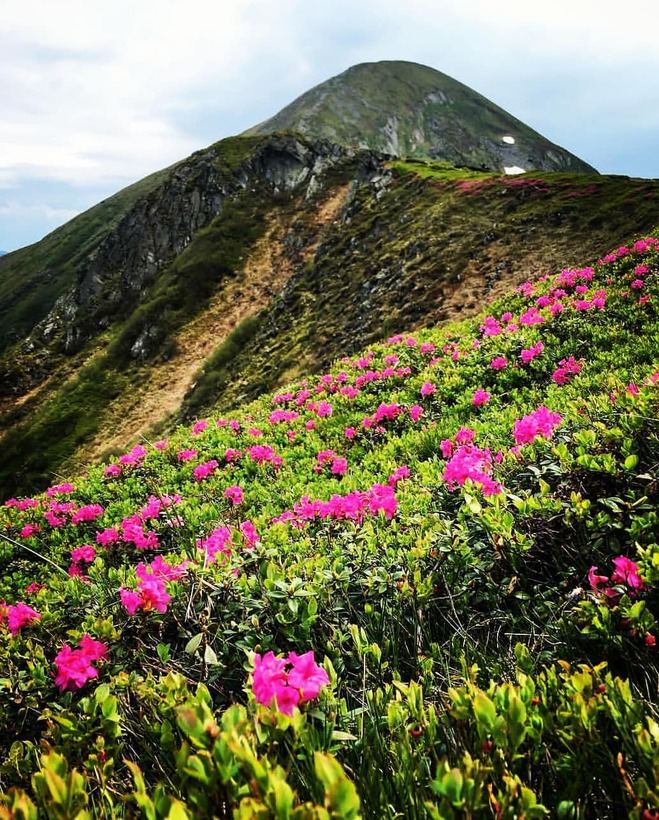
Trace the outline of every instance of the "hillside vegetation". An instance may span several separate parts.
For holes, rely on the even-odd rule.
[[[211,412],[160,440],[146,440],[72,481],[57,480],[42,495],[9,499],[0,509],[0,631],[0,818],[66,817],[495,818],[654,818],[659,816],[658,594],[659,380],[659,239],[651,237],[618,247],[594,264],[547,271],[495,300],[479,316],[438,328],[404,332],[339,359],[322,375],[311,375],[232,413]],[[468,197],[499,182],[453,181]]]
[[[43,490],[55,475],[78,473],[102,454],[122,452],[142,435],[158,435],[217,406],[226,412],[304,374],[322,372],[337,356],[354,353],[386,335],[435,326],[439,322],[474,315],[484,302],[524,280],[561,267],[594,261],[613,243],[656,226],[659,181],[539,171],[514,178],[426,161],[386,162],[379,156],[286,135],[224,140],[175,167],[148,196],[138,199],[92,255],[78,259],[78,281],[28,337],[10,348],[0,362],[0,494]]]

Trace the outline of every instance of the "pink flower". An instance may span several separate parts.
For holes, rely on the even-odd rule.
[[[329,679],[326,670],[316,664],[312,650],[302,655],[298,655],[294,652],[289,652],[288,661],[293,666],[288,675],[288,685],[299,690],[300,701],[310,700],[317,697],[322,686],[329,684]]]
[[[111,464],[104,468],[103,475],[106,477],[117,477],[121,475],[122,470],[120,464]]]
[[[241,523],[240,530],[244,540],[246,548],[253,549],[258,544],[260,540],[254,524],[249,520]]]
[[[612,560],[615,568],[611,578],[612,583],[623,583],[633,590],[640,590],[644,588],[644,583],[638,572],[638,566],[635,562],[624,556],[618,556]]]
[[[347,458],[337,457],[332,461],[331,472],[336,475],[344,475],[347,470]]]
[[[352,427],[348,427],[344,428],[344,433],[345,437],[349,440],[351,440],[356,436],[357,432],[356,428]]]
[[[388,477],[388,482],[390,486],[394,486],[401,480],[410,477],[411,473],[410,469],[405,464],[395,469],[395,472]]]
[[[437,389],[436,385],[430,382],[425,382],[422,386],[420,392],[421,396],[424,397],[431,395],[435,393]]]
[[[146,576],[138,580],[137,591],[131,591],[120,588],[120,598],[129,615],[134,615],[139,607],[145,612],[155,610],[164,614],[172,597],[166,591],[164,582],[161,578]]]
[[[231,501],[234,506],[241,504],[243,502],[244,494],[243,490],[239,486],[236,485],[229,487],[225,490],[224,495],[226,499]]]
[[[469,428],[461,427],[456,434],[455,439],[456,444],[461,445],[468,444],[472,443],[476,436],[476,432]]]
[[[418,405],[414,405],[409,408],[410,417],[414,423],[418,422],[424,412],[422,407]]]
[[[515,421],[513,432],[517,444],[522,444],[532,442],[537,435],[548,439],[551,436],[554,430],[562,421],[562,417],[557,413],[553,413],[546,406],[541,406],[535,411]]]
[[[479,387],[475,392],[472,399],[472,405],[477,406],[483,405],[489,401],[491,397],[490,393]]]
[[[286,660],[282,658],[277,658],[271,650],[262,656],[256,653],[254,660],[254,667],[252,688],[257,702],[267,706],[270,706],[279,689],[285,687],[287,682],[286,667]]]
[[[141,600],[139,594],[133,591],[127,590],[122,587],[119,591],[121,603],[126,609],[129,615],[133,616],[141,604]]]
[[[207,425],[207,420],[200,420],[195,422],[192,429],[192,435],[197,436],[201,434],[206,429]]]
[[[41,527],[37,524],[26,524],[21,530],[21,538],[29,538],[33,536],[33,535],[41,530]]]
[[[207,478],[214,473],[218,466],[218,463],[216,459],[212,459],[199,465],[193,470],[193,475],[196,481],[200,482]]]
[[[325,670],[316,664],[312,650],[299,657],[294,651],[285,658],[279,658],[271,651],[263,655],[255,655],[252,687],[256,701],[264,706],[274,706],[283,714],[292,715],[294,708],[300,703],[317,697],[322,686],[329,684],[329,678]]]
[[[107,528],[101,532],[97,532],[96,537],[96,542],[100,545],[104,547],[119,540],[119,532],[114,528]]]
[[[18,602],[17,604],[7,606],[6,610],[7,622],[7,626],[12,636],[16,636],[22,627],[32,625],[35,621],[40,619],[41,615],[23,602]]]
[[[96,555],[96,552],[94,547],[90,545],[85,545],[81,547],[71,550],[71,557],[73,561],[91,563],[94,559]]]
[[[502,356],[498,356],[493,359],[490,363],[491,368],[496,371],[504,369],[509,365],[506,358]]]
[[[470,444],[459,446],[451,459],[447,463],[442,477],[448,483],[450,488],[454,489],[458,486],[462,487],[467,479],[481,486],[485,496],[501,493],[501,486],[490,477],[492,466],[492,458],[489,449],[482,450]]]
[[[105,657],[108,648],[102,642],[94,640],[90,636],[85,634],[81,640],[78,649],[72,649],[69,645],[64,645],[54,660],[57,670],[57,674],[55,678],[55,683],[62,691],[79,689],[89,680],[98,676],[98,670],[91,664]]]
[[[450,439],[445,439],[440,442],[440,450],[444,459],[450,458],[453,452],[453,443]]]
[[[159,450],[161,451],[165,449],[166,448],[168,444],[168,440],[167,439],[164,439],[157,441],[154,443],[154,447]]]
[[[543,351],[544,347],[543,343],[540,341],[535,345],[528,349],[522,350],[520,355],[524,364],[528,364],[531,360],[538,356]]]
[[[588,579],[592,590],[596,592],[601,591],[597,588],[602,584],[606,584],[609,582],[609,578],[607,576],[599,575],[597,573],[597,566],[591,566],[588,573]]]
[[[72,516],[71,521],[74,525],[78,523],[92,521],[102,515],[104,511],[103,507],[97,504],[89,504],[78,509]]]
[[[177,453],[177,460],[181,462],[185,462],[194,459],[197,455],[197,451],[193,449],[183,449]]]

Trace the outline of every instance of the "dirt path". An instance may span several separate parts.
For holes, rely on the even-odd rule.
[[[84,463],[97,460],[106,453],[127,447],[130,442],[142,436],[177,411],[205,361],[233,329],[245,319],[260,312],[282,288],[294,270],[282,243],[291,217],[273,213],[266,235],[257,243],[240,275],[225,285],[213,298],[205,311],[193,319],[175,338],[176,354],[169,361],[153,366],[139,389],[134,391],[128,401],[125,396],[114,402],[110,410],[110,423],[104,423],[105,432],[110,427],[112,434],[106,432],[78,451],[77,460]],[[305,262],[312,257],[326,227],[336,219],[345,201],[350,185],[345,185],[334,190],[318,207],[314,216],[315,238],[301,252]]]

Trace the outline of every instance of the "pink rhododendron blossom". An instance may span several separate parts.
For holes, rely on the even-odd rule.
[[[331,469],[331,473],[337,475],[344,475],[347,470],[347,459],[342,457],[336,457],[332,462]]]
[[[27,524],[23,526],[20,533],[22,538],[29,538],[41,530],[40,525],[36,524]]]
[[[531,361],[536,357],[541,354],[544,349],[544,344],[540,341],[528,349],[522,350],[520,356],[524,364],[527,364]]]
[[[506,358],[502,356],[499,356],[492,359],[490,363],[491,368],[496,371],[504,369],[509,365]]]
[[[145,447],[142,445],[135,445],[129,453],[120,456],[119,461],[120,465],[125,466],[137,466],[145,456],[147,452]]]
[[[577,361],[572,356],[568,359],[564,359],[559,362],[560,365],[552,375],[552,379],[557,385],[562,386],[566,384],[570,379],[571,376],[576,375],[580,372],[583,366],[583,360]]]
[[[74,524],[92,521],[101,516],[105,512],[102,506],[98,504],[89,504],[78,509],[72,516],[71,521]]]
[[[119,464],[111,464],[104,468],[103,473],[105,477],[117,477],[121,475],[122,469]]]
[[[249,457],[252,460],[258,464],[262,464],[267,462],[271,463],[274,467],[279,467],[283,460],[278,456],[270,445],[255,445],[246,449],[246,453]]]
[[[541,406],[536,410],[529,414],[515,421],[513,432],[517,444],[522,444],[532,442],[537,435],[546,438],[551,437],[555,428],[562,422],[562,418],[558,413],[552,412],[545,406]]]
[[[445,439],[440,442],[440,450],[444,459],[450,458],[453,452],[453,443],[450,439]]]
[[[414,405],[409,408],[410,417],[414,423],[418,422],[422,415],[424,411],[422,407],[418,405]]]
[[[352,427],[347,427],[345,428],[344,429],[344,436],[349,440],[351,440],[356,436],[357,432],[356,428]]]
[[[26,594],[32,595],[38,593],[42,589],[46,588],[45,585],[35,581],[29,584],[25,590]]]
[[[119,592],[121,601],[129,615],[134,615],[139,608],[146,612],[154,610],[164,614],[172,597],[166,590],[164,581],[154,575],[145,574],[144,578],[139,578],[136,591],[131,591],[121,588]]]
[[[193,471],[194,478],[197,482],[201,482],[213,474],[216,470],[218,466],[218,463],[216,459],[212,459],[208,461],[198,465]]]
[[[227,526],[222,526],[214,529],[206,538],[197,540],[196,544],[197,548],[204,551],[206,564],[212,564],[216,562],[218,554],[229,556],[231,553],[231,544],[232,532]]]
[[[248,520],[241,523],[240,527],[240,531],[244,539],[246,548],[253,549],[260,541],[258,534],[254,525],[251,521]]]
[[[196,437],[206,430],[207,426],[207,420],[200,420],[195,422],[192,429],[192,435]]]
[[[591,566],[588,572],[588,579],[592,590],[599,593],[599,586],[605,584],[609,582],[608,576],[599,575],[597,572],[598,568],[595,566]]]
[[[176,566],[171,565],[164,561],[161,555],[157,555],[150,564],[139,563],[136,568],[136,575],[140,580],[145,581],[153,578],[157,578],[163,581],[174,581],[179,579],[185,575],[187,571],[188,561],[183,561],[180,565]]]
[[[183,462],[189,461],[193,459],[197,456],[197,451],[193,449],[183,449],[178,452],[176,457],[178,461]]]
[[[476,432],[469,428],[461,427],[456,434],[455,439],[455,443],[459,445],[471,444],[476,436]]]
[[[442,477],[448,483],[450,488],[454,489],[458,486],[462,487],[467,479],[481,486],[485,496],[501,493],[501,485],[493,480],[490,475],[492,467],[492,457],[489,449],[483,450],[470,444],[459,446],[453,456],[447,463]]]
[[[69,494],[75,492],[75,487],[71,483],[67,482],[62,484],[49,487],[46,491],[46,497],[53,497],[54,495]]]
[[[426,396],[434,394],[436,392],[437,388],[435,384],[431,382],[425,382],[420,389],[420,393],[422,397],[426,397]]]
[[[72,649],[69,645],[64,645],[54,660],[57,670],[57,674],[55,678],[55,683],[62,691],[79,689],[89,680],[98,676],[98,671],[92,664],[100,660],[106,656],[107,648],[102,642],[94,640],[90,636],[85,634],[81,640],[77,649]]]
[[[500,335],[502,331],[502,328],[498,320],[491,316],[487,316],[484,321],[480,326],[480,330],[485,337],[491,337]]]
[[[22,602],[18,602],[14,605],[6,605],[5,602],[0,602],[0,623],[7,622],[7,627],[12,636],[16,636],[21,629],[25,626],[30,626],[40,619],[41,615],[28,605]]]
[[[160,451],[165,450],[168,444],[168,439],[161,439],[163,440],[156,441],[153,446]]]
[[[490,393],[479,387],[475,392],[472,398],[472,405],[477,406],[481,406],[490,401],[491,395]]]
[[[410,477],[411,473],[410,469],[405,464],[395,469],[395,472],[388,477],[388,482],[391,487],[395,486],[399,481]]]
[[[319,694],[321,688],[329,683],[329,678],[325,670],[316,663],[312,651],[299,655],[291,651],[286,658],[279,658],[271,651],[262,656],[257,653],[254,658],[254,667],[252,687],[256,701],[265,706],[273,706],[283,714],[292,715],[293,709],[301,703],[316,698]]]
[[[224,496],[227,500],[231,501],[234,506],[238,505],[242,503],[244,498],[244,492],[238,485],[234,485],[227,488],[224,492]]]
[[[635,562],[624,556],[619,556],[613,559],[615,569],[610,579],[614,583],[621,583],[626,585],[632,590],[638,591],[644,588],[644,583],[638,572],[638,566]]]
[[[81,547],[75,548],[71,551],[71,557],[74,562],[82,562],[91,563],[94,559],[96,555],[96,551],[94,547],[90,545],[85,545]]]
[[[120,534],[116,528],[107,528],[101,532],[97,532],[96,537],[96,541],[99,545],[104,546],[114,543],[120,539]]]

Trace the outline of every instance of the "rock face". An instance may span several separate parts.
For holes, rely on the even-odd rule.
[[[384,61],[357,65],[306,92],[270,119],[244,133],[251,135],[264,134],[282,130],[296,131],[310,137],[326,137],[342,144],[371,149],[397,156],[426,157],[455,164],[513,174],[534,169],[594,172],[593,168],[566,150],[557,146],[478,93],[448,76],[428,67],[405,61]]]
[[[378,167],[378,159],[372,152],[347,148],[321,139],[313,142],[290,135],[279,135],[245,142],[243,160],[229,164],[222,157],[223,142],[199,152],[174,167],[163,183],[147,196],[138,200],[125,214],[117,226],[78,267],[78,283],[58,299],[54,309],[32,330],[27,346],[49,344],[57,340],[57,347],[67,354],[72,354],[129,309],[166,267],[183,252],[197,233],[221,215],[227,201],[244,192],[263,198],[283,198],[297,193],[310,198],[321,189],[323,177],[329,170],[355,163],[367,173]],[[134,352],[136,358],[144,353],[144,344],[138,344]]]

